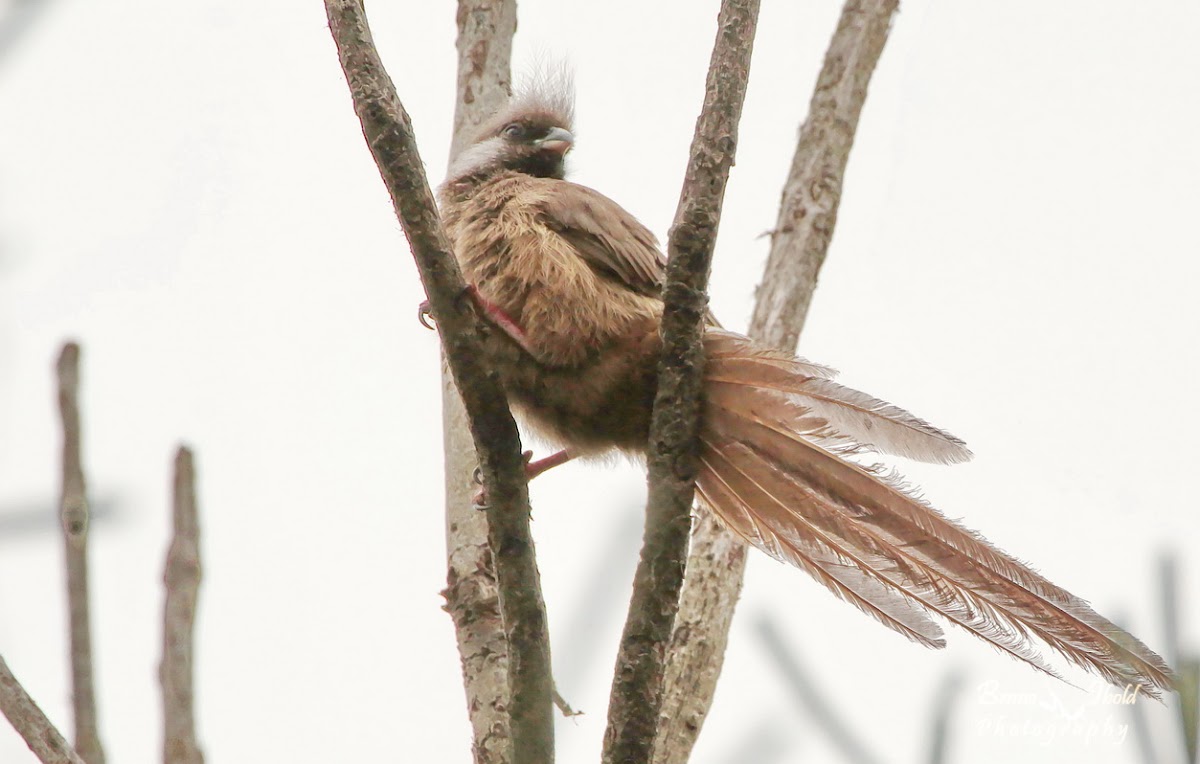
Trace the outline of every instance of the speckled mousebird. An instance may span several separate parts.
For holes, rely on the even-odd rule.
[[[773,557],[802,568],[836,594],[889,627],[930,648],[945,646],[941,629],[930,615],[938,615],[1041,670],[1056,675],[1036,649],[1039,642],[1119,686],[1134,686],[1152,697],[1172,687],[1172,674],[1161,658],[1072,595],[919,499],[884,468],[862,458],[874,452],[951,464],[971,457],[962,441],[895,406],[835,383],[833,370],[766,348],[741,335],[710,325],[704,333],[706,360],[697,493],[701,501],[736,535]],[[612,451],[644,453],[656,384],[664,259],[654,235],[617,203],[597,191],[564,179],[564,156],[573,146],[571,88],[548,78],[513,98],[456,158],[439,193],[443,220],[476,306],[491,329],[486,349],[516,412],[532,430],[564,450],[528,465],[530,476],[570,458]]]

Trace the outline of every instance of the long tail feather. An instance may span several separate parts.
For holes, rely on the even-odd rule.
[[[708,367],[700,485],[703,497],[735,532],[776,557],[800,565],[836,592],[881,620],[885,620],[818,574],[811,549],[841,564],[853,566],[876,585],[894,590],[901,599],[943,616],[1038,669],[1053,673],[1034,650],[1033,636],[1070,660],[1119,685],[1135,684],[1152,697],[1172,687],[1173,677],[1164,662],[1144,645],[1093,611],[1084,601],[1046,580],[1032,569],[936,511],[879,468],[864,466],[847,458],[865,451],[864,445],[894,452],[915,437],[923,452],[962,442],[888,404],[817,378],[805,369],[769,361],[732,362],[739,344],[723,339],[725,355]],[[897,430],[873,442],[862,436],[890,427]]]
[[[748,385],[781,393],[826,421],[831,428],[881,452],[932,463],[957,463],[969,460],[973,455],[963,441],[898,407],[827,379],[774,376],[770,378],[742,374],[719,367],[715,372],[705,375],[709,384]]]
[[[742,335],[718,329],[706,331],[705,341],[707,357],[706,379],[709,383],[749,386],[781,393],[804,406],[839,432],[881,452],[934,463],[954,463],[968,460],[973,456],[963,441],[898,407],[831,381],[836,372],[829,368],[763,348]]]
[[[727,466],[720,453],[706,446],[702,459],[705,476],[698,486],[702,500],[740,537],[779,560],[804,569],[841,599],[849,602],[890,628],[929,648],[941,648],[946,645],[941,628],[919,608],[842,557],[834,550],[816,540],[795,535],[783,536],[759,522],[754,511],[720,476],[719,468]]]
[[[753,370],[764,378],[792,379],[796,376],[830,379],[838,375],[836,370],[798,358],[758,345],[748,338],[737,333],[711,327],[705,331],[704,339],[706,358],[706,375],[725,369],[731,371],[738,369],[746,371]],[[769,376],[772,369],[787,373],[778,377]]]
[[[701,473],[697,481],[705,487],[714,477],[735,483],[755,504],[754,516],[759,525],[771,529],[778,536],[802,537],[810,534],[831,546],[841,556],[878,584],[908,598],[914,603],[962,627],[1006,653],[1051,676],[1062,678],[1018,635],[1011,634],[986,606],[981,607],[944,582],[920,575],[903,561],[890,558],[887,550],[845,536],[854,535],[819,527],[818,523],[806,519],[813,511],[810,500],[801,500],[794,490],[785,491],[782,499],[751,476],[756,475],[767,483],[779,481],[765,476],[775,469],[744,446],[738,448],[726,443],[719,446],[705,442],[705,466],[719,465],[712,476],[706,471]],[[722,517],[723,506],[717,506],[718,515]],[[712,462],[707,461],[711,450]]]

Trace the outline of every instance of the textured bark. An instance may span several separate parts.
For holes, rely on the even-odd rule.
[[[669,237],[662,329],[663,351],[648,447],[648,497],[643,545],[626,625],[621,639],[610,702],[603,757],[606,764],[650,761],[660,721],[665,665],[685,570],[697,458],[697,437],[704,358],[700,337],[707,309],[706,290],[725,187],[735,154],[737,129],[746,92],[759,0],[726,0],[721,4],[716,38],[708,72],[705,101],[696,128],[678,209]]]
[[[795,350],[836,222],[846,167],[870,79],[886,42],[898,0],[852,0],[845,5],[819,77],[784,190],[764,278],[758,294],[750,331],[751,335],[781,349]]]
[[[484,367],[480,328],[466,301],[460,299],[465,286],[441,225],[413,135],[411,122],[376,52],[360,1],[354,0],[325,0],[328,19],[364,135],[392,199],[422,279],[439,331],[445,356],[466,409],[490,508],[486,515],[508,651],[508,716],[512,761],[534,764],[553,760],[552,684],[545,612],[529,526],[528,490],[517,430],[496,375]]]
[[[62,349],[56,367],[58,383],[58,399],[63,431],[62,482],[60,501],[60,516],[64,541],[68,599],[73,708],[75,728],[75,748],[88,764],[104,764],[105,758],[98,731],[91,636],[87,551],[89,513],[81,455],[81,430],[78,400],[79,370],[79,345],[70,341]]]
[[[52,724],[12,674],[4,660],[0,657],[0,710],[26,742],[31,750],[43,764],[85,764],[84,760],[74,751],[61,733]]]
[[[493,560],[487,539],[487,517],[472,507],[474,488],[471,477],[477,461],[465,409],[447,365],[442,364],[443,436],[448,582],[445,592],[446,608],[454,621],[468,710],[473,730],[473,748],[475,764],[503,764],[510,761],[507,710],[509,704],[507,650]],[[452,161],[477,126],[504,103],[511,91],[510,72],[512,40],[516,25],[516,0],[459,0],[457,17],[458,76],[454,133],[450,154]]]
[[[794,352],[833,232],[845,170],[871,74],[882,51],[898,1],[894,0],[851,0],[846,3],[826,55],[783,192],[778,219],[749,334],[780,349]],[[669,691],[662,710],[664,719],[655,748],[654,764],[680,764],[688,760],[712,702],[723,661],[734,609],[741,590],[746,558],[744,545],[704,511],[696,524],[687,564],[688,570],[669,651],[666,685]]]
[[[458,35],[456,41],[458,56],[456,109],[454,119],[454,132],[450,154],[452,160],[471,137],[474,130],[505,103],[511,92],[511,63],[512,43],[517,23],[516,0],[459,0],[457,16]]]
[[[159,672],[163,700],[164,720],[163,759],[166,764],[203,764],[203,756],[196,738],[194,711],[194,626],[201,575],[198,517],[193,456],[189,449],[180,446],[175,457],[173,484],[173,535],[165,564],[164,577],[165,588],[163,649]]]

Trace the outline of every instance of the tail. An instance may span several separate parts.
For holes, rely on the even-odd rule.
[[[1093,611],[1085,601],[1060,588],[916,497],[892,474],[849,458],[874,451],[942,463],[965,461],[972,456],[962,441],[892,405],[834,383],[832,370],[759,347],[743,336],[712,328],[706,333],[706,408],[701,430],[701,469],[697,483],[700,496],[730,530],[772,556],[803,568],[836,594],[910,639],[935,649],[945,646],[941,631],[929,614],[939,615],[1047,674],[1059,676],[1038,654],[1034,636],[1073,662],[1119,686],[1138,685],[1145,694],[1160,698],[1160,689],[1173,689],[1173,676],[1163,660],[1145,645]]]

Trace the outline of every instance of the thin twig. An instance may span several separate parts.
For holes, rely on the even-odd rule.
[[[164,719],[164,748],[163,759],[166,764],[202,764],[203,756],[196,739],[194,713],[193,662],[194,626],[201,573],[198,518],[193,457],[189,449],[180,446],[175,457],[173,487],[173,535],[165,565],[164,578],[165,590],[163,650],[159,673],[163,699]]]
[[[706,289],[726,182],[734,159],[737,129],[746,90],[759,0],[723,0],[717,22],[718,29],[708,72],[704,105],[697,123],[679,206],[669,237],[662,329],[663,349],[648,448],[648,497],[643,545],[627,621],[620,643],[609,708],[603,760],[607,764],[650,761],[658,727],[663,693],[663,674],[684,573],[697,461],[696,445],[704,360],[700,336],[707,309]]]
[[[480,329],[472,312],[459,298],[464,290],[464,283],[442,228],[415,141],[410,120],[378,56],[359,0],[326,0],[328,20],[364,135],[391,196],[430,301],[447,360],[468,414],[490,508],[487,514],[490,546],[493,551],[508,649],[512,761],[532,764],[553,761],[552,683],[545,611],[529,525],[528,489],[518,435],[501,386],[483,363]]]
[[[965,682],[965,678],[962,672],[956,669],[947,673],[943,678],[936,693],[933,705],[929,744],[927,755],[927,764],[945,764],[950,761],[949,750],[951,745],[953,716],[958,704],[959,696]]]
[[[4,659],[0,656],[0,710],[43,764],[86,764],[83,760],[71,747],[65,738],[44,714],[11,672]]]
[[[507,648],[494,564],[488,541],[488,517],[473,508],[474,485],[470,477],[478,464],[465,409],[448,367],[442,363],[443,439],[448,582],[445,591],[446,609],[453,619],[461,662],[468,711],[473,730],[474,764],[508,764],[511,740],[506,720],[509,703]],[[457,18],[458,71],[454,137],[450,154],[451,162],[479,124],[504,103],[510,92],[510,59],[516,23],[516,0],[459,0]]]
[[[756,631],[767,654],[774,662],[780,677],[802,708],[815,722],[817,728],[823,731],[830,741],[841,753],[841,759],[856,764],[873,764],[879,760],[861,744],[860,739],[808,676],[786,641],[780,634],[773,621],[763,616],[756,624]]]
[[[844,6],[811,101],[809,115],[803,125],[785,188],[749,335],[786,351],[794,351],[833,232],[845,169],[870,78],[884,46],[898,0],[849,0]],[[701,512],[693,532],[687,565],[688,570],[669,653],[663,721],[655,748],[654,764],[681,764],[688,760],[713,699],[744,574],[746,547],[707,512]]]
[[[57,362],[58,400],[63,431],[62,484],[59,513],[64,540],[69,618],[72,691],[75,731],[75,748],[88,764],[104,764],[105,759],[98,733],[90,623],[87,551],[89,517],[81,455],[81,430],[78,400],[80,347],[72,341],[63,346]]]
[[[1165,552],[1159,555],[1159,594],[1162,624],[1163,655],[1169,665],[1175,667],[1177,697],[1175,703],[1178,714],[1178,727],[1183,748],[1185,761],[1192,764],[1200,760],[1197,754],[1198,743],[1197,732],[1200,725],[1200,668],[1196,656],[1183,648],[1180,623],[1180,616],[1182,599],[1179,587],[1178,559],[1173,553]],[[1130,706],[1136,722],[1142,712]]]

